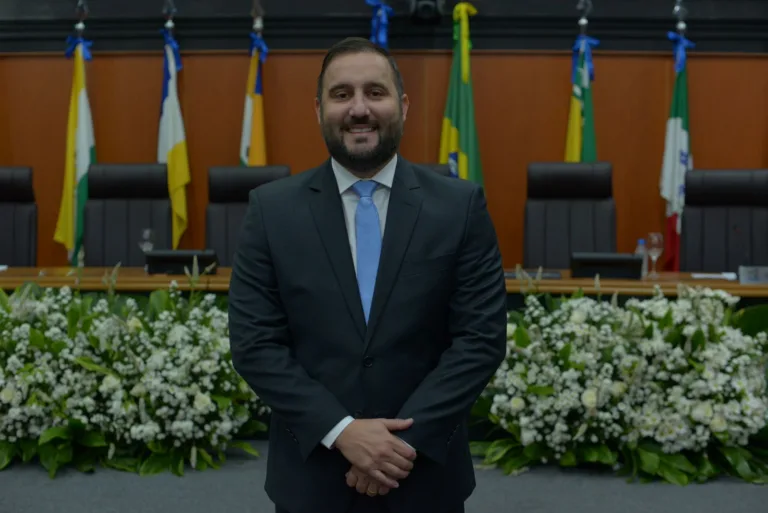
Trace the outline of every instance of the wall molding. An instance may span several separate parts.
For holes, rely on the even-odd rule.
[[[578,32],[576,0],[475,0],[480,13],[471,21],[473,46],[479,50],[568,50]],[[264,34],[270,48],[277,50],[323,50],[345,36],[369,36],[370,12],[362,0],[326,0],[322,2],[303,0],[264,0],[267,11]],[[768,0],[689,0],[688,37],[695,42],[697,51],[768,53]],[[675,27],[671,0],[595,0],[596,8],[590,16],[589,34],[600,40],[599,50],[668,52],[672,48],[665,35]],[[129,0],[130,9],[118,11],[124,0],[93,0],[85,35],[94,42],[93,51],[161,51],[163,40],[159,32],[163,25],[159,0]],[[235,14],[248,7],[246,0],[220,0],[218,4],[205,0],[178,0],[177,38],[183,50],[234,50],[247,48],[251,20],[246,11],[240,16]],[[38,1],[15,0],[16,11],[0,5],[0,53],[37,52],[64,52],[66,37],[72,34],[75,21],[57,0],[46,0],[57,9],[41,10]],[[390,44],[392,49],[451,49],[452,25],[449,13],[435,23],[419,21],[410,16],[407,0],[390,0],[396,15],[391,19]],[[319,11],[318,4],[336,6],[336,10]],[[99,12],[109,4],[114,12]],[[448,13],[455,1],[448,1]]]

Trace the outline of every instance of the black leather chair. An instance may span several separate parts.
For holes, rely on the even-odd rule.
[[[739,265],[768,266],[768,170],[694,170],[686,173],[685,188],[685,202],[681,222],[681,241],[680,270],[686,272],[737,272]]]
[[[431,169],[439,174],[447,177],[451,177],[453,176],[451,172],[449,164],[439,164],[429,163],[427,164],[419,164],[422,166]]]
[[[209,201],[206,211],[206,248],[216,250],[219,265],[223,267],[231,266],[235,251],[240,227],[248,207],[249,193],[252,189],[269,182],[290,176],[290,168],[286,166],[217,166],[209,169]]]
[[[154,231],[154,249],[170,249],[172,245],[171,207],[168,190],[166,164],[98,164],[90,167],[88,174],[88,200],[85,205],[84,226],[84,248],[85,266],[114,266],[119,262],[124,267],[144,266],[145,258],[139,244],[144,228]]]
[[[32,177],[33,173],[31,167],[0,167],[0,223],[2,227],[0,231],[0,265],[27,267],[33,267],[37,265],[37,235],[38,209],[36,204]]]
[[[616,251],[616,237],[615,204],[612,192],[612,165],[606,162],[592,163],[575,163],[554,162],[550,163],[532,163],[528,166],[527,195],[524,219],[524,268],[569,269],[572,252],[602,252],[611,253]]]

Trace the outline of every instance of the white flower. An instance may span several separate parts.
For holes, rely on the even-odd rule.
[[[718,433],[726,431],[728,427],[727,423],[724,417],[720,415],[716,415],[712,420],[710,424],[710,428],[713,432]]]
[[[598,397],[596,389],[587,389],[582,393],[581,397],[581,401],[584,406],[589,409],[593,409],[597,407]]]
[[[518,413],[524,409],[526,405],[525,400],[519,397],[515,397],[511,399],[509,407],[512,414]]]

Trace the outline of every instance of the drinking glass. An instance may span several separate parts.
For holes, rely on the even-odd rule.
[[[153,250],[154,244],[154,233],[152,229],[146,228],[141,230],[139,246],[144,253],[148,252]]]
[[[663,234],[657,232],[649,233],[647,248],[647,252],[651,260],[651,271],[649,274],[649,278],[654,279],[658,279],[659,276],[657,272],[657,261],[663,252],[664,246]]]

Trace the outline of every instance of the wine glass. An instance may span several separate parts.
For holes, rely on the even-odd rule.
[[[657,232],[649,233],[647,251],[652,263],[651,270],[649,274],[649,278],[654,279],[658,279],[659,277],[656,267],[657,265],[657,261],[663,252],[664,246],[663,234]]]
[[[154,233],[152,229],[146,228],[141,230],[139,246],[144,253],[152,251],[154,246]]]

